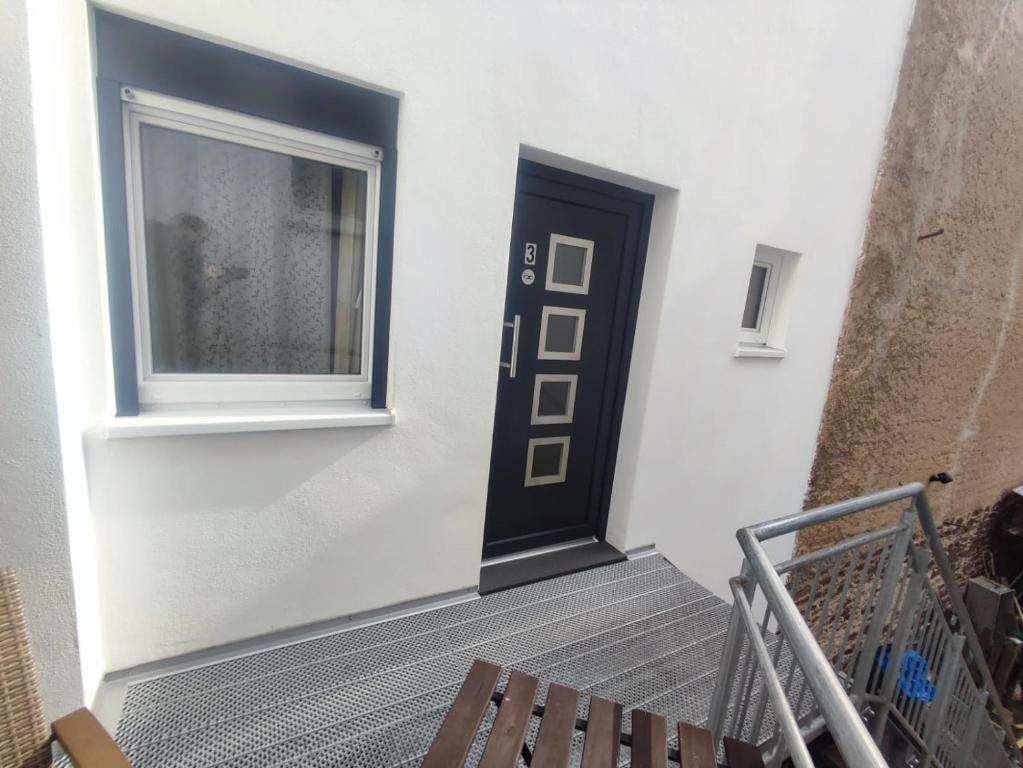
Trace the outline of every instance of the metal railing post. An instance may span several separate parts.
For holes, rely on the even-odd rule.
[[[1018,764],[1020,752],[1012,737],[1011,723],[1000,701],[931,513],[922,483],[915,483],[792,514],[737,531],[744,556],[741,575],[730,582],[735,600],[708,719],[717,744],[724,735],[735,735],[763,745],[765,759],[775,766],[788,751],[801,766],[805,739],[826,725],[847,764],[875,768],[887,767],[879,748],[890,724],[901,730],[925,765],[964,767],[991,758],[1001,742],[1006,760]],[[844,539],[774,565],[761,543],[767,540],[903,501],[911,502],[897,523]],[[962,629],[954,632],[937,591],[940,580]],[[813,579],[805,603],[799,602],[798,576],[811,567]],[[761,627],[751,609],[753,598],[761,593],[767,603]],[[776,720],[765,741],[760,738],[769,701]],[[812,694],[809,722],[801,726],[802,700],[808,689]],[[778,625],[777,647],[768,647],[768,623]],[[875,707],[869,728],[857,711],[869,704]],[[926,540],[924,547],[913,544],[918,522]],[[800,690],[791,689],[798,677]],[[783,578],[791,572],[787,588]]]
[[[851,695],[855,701],[862,701],[879,646],[881,634],[888,620],[888,614],[898,586],[911,540],[911,525],[914,515],[912,510],[905,510],[902,515],[903,530],[896,534],[889,557],[888,568],[868,631],[861,646],[860,657],[856,664]]]
[[[715,744],[719,743],[724,734],[725,718],[727,711],[729,692],[733,685],[733,678],[737,669],[743,643],[742,620],[738,608],[733,604],[725,643],[722,653],[718,676],[710,707],[708,719],[708,729],[712,732]],[[756,585],[749,579],[750,571],[747,560],[743,560],[738,579],[742,584],[743,591],[748,601],[751,601]],[[740,684],[737,679],[734,684]]]
[[[778,624],[788,636],[793,652],[813,690],[819,707],[845,761],[860,768],[887,768],[887,764],[859,716],[829,661],[824,655],[757,538],[751,529],[741,529],[737,536],[754,575],[769,604],[773,607]]]
[[[984,691],[979,697],[980,706],[974,709],[966,726],[955,760],[955,765],[967,766],[972,764],[972,754],[983,720],[988,717],[987,710],[988,692]]]
[[[921,571],[921,565],[919,556],[913,556],[912,560],[913,564],[913,573],[906,591],[895,635],[889,651],[884,672],[879,674],[881,688],[877,714],[873,730],[875,740],[880,741],[888,721],[888,713],[891,708],[893,695],[901,676],[903,659],[910,633],[916,622],[918,608],[922,594],[922,583],[924,575]]]
[[[936,696],[927,713],[924,729],[924,743],[929,757],[934,755],[952,697],[958,671],[962,662],[962,653],[965,639],[962,634],[954,634],[949,641],[944,662],[938,676],[936,683]]]
[[[764,697],[770,697],[774,704],[775,716],[784,737],[785,745],[796,768],[813,768],[813,763],[799,729],[795,716],[789,707],[780,682],[771,663],[769,652],[763,639],[760,635],[748,599],[733,580],[732,586],[734,605],[738,610],[751,646],[750,653],[755,656],[762,673]]]

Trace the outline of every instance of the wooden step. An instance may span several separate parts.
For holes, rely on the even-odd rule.
[[[718,768],[712,734],[706,729],[682,722],[677,723],[679,750],[668,749],[668,723],[662,715],[634,709],[631,716],[632,734],[621,734],[623,705],[598,697],[590,698],[588,720],[577,719],[580,691],[552,683],[543,706],[534,702],[539,685],[537,678],[512,670],[505,692],[494,693],[502,671],[500,667],[478,660],[473,665],[422,764],[426,768],[456,768],[463,766],[490,702],[497,704],[498,708],[480,763],[481,768],[514,768],[524,761],[533,768],[566,768],[570,763],[574,734],[577,730],[585,732],[581,768],[617,768],[621,745],[630,746],[632,768],[666,768],[673,763],[685,768]],[[759,748],[725,737],[724,746],[727,768],[764,768]],[[534,751],[531,753],[525,739],[532,717],[541,719]]]

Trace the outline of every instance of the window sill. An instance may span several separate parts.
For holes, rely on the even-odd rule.
[[[740,344],[736,346],[734,357],[766,358],[779,359],[787,356],[787,350],[783,348],[773,347],[762,345]]]
[[[397,414],[393,409],[374,409],[367,406],[345,408],[288,410],[277,410],[265,412],[249,411],[234,413],[148,413],[137,416],[113,417],[103,420],[102,427],[105,439],[165,436],[235,433],[311,429],[383,426],[396,424]]]

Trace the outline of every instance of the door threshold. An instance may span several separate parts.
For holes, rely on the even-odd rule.
[[[594,543],[598,541],[594,535],[561,543],[526,550],[505,555],[501,555],[483,559],[481,567],[485,568],[507,562],[539,556],[558,551]]]
[[[586,539],[525,552],[514,556],[495,558],[483,562],[480,573],[479,593],[483,595],[593,568],[625,560],[627,556],[606,542]]]

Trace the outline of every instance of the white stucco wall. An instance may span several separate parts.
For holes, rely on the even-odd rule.
[[[654,542],[685,571],[722,593],[740,558],[733,534],[738,525],[800,508],[840,325],[855,263],[912,5],[912,0],[727,2],[400,2],[115,0],[104,7],[401,94],[391,365],[396,427],[105,441],[90,431],[85,442],[107,668],[115,669],[265,632],[469,586],[477,582],[516,164],[521,147],[635,178],[639,186],[659,191],[609,529],[612,542],[628,547]],[[736,360],[732,355],[755,243],[760,242],[801,252],[785,360]],[[84,305],[73,321],[76,333],[92,343],[103,335],[101,255],[87,238],[70,246]],[[64,181],[79,210],[97,211],[92,157]],[[104,361],[81,369],[81,386],[93,391],[106,387]],[[72,126],[95,121],[86,104],[72,98]],[[91,395],[81,399],[94,424],[105,414]]]
[[[45,708],[51,717],[62,715],[82,703],[83,691],[76,638],[75,607],[57,413],[49,334],[32,115],[27,13],[24,0],[11,0],[0,4],[0,164],[0,378],[3,406],[0,410],[0,566],[12,566],[18,570]]]

